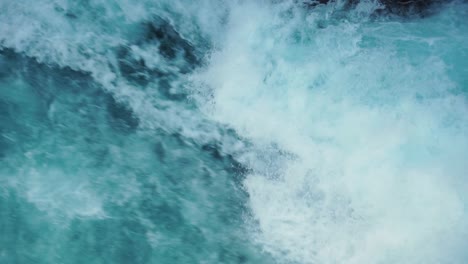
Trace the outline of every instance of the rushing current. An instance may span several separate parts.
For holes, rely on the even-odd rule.
[[[268,263],[305,264],[468,264],[468,1],[450,1],[407,12],[386,12],[386,5],[375,0],[314,2],[290,0],[0,0],[0,264],[45,264]]]

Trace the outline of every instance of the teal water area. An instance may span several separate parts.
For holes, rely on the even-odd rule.
[[[387,14],[379,1],[365,0],[351,4],[340,0],[318,5],[297,1],[261,1],[45,0],[0,1],[0,264],[103,263],[139,264],[168,263],[459,264],[468,263],[468,99],[468,2],[450,1],[431,6],[423,13]]]
[[[137,127],[140,121],[125,104],[116,101],[93,82],[89,75],[65,69],[43,65],[8,50],[2,50],[4,70],[1,82],[1,129],[1,167],[0,234],[0,263],[196,263],[203,259],[209,262],[240,263],[251,261],[260,262],[263,258],[247,239],[247,229],[242,225],[249,212],[245,206],[247,195],[240,187],[242,166],[229,157],[219,154],[214,146],[207,144],[202,146],[187,141],[176,133],[170,134],[164,131],[139,131]]]

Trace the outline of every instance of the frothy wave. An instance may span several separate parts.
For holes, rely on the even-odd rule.
[[[183,238],[215,248],[232,240],[238,245],[251,240],[280,263],[465,263],[468,232],[467,204],[468,108],[466,102],[468,58],[467,4],[453,1],[428,17],[406,18],[374,15],[383,7],[376,1],[362,1],[351,7],[341,0],[308,8],[299,1],[138,1],[86,1],[81,4],[64,1],[28,1],[0,2],[3,14],[0,18],[0,77],[4,86],[13,89],[1,95],[9,105],[29,105],[17,113],[20,119],[31,119],[24,125],[11,118],[3,120],[17,131],[11,135],[0,128],[6,146],[0,152],[3,193],[9,187],[15,189],[40,211],[66,226],[76,219],[114,219],[117,208],[128,207],[139,230],[134,232],[145,238],[141,248],[151,248],[156,257],[143,252],[137,263],[152,263],[161,256],[172,261],[245,262],[246,256],[221,249],[217,256],[207,248],[190,250],[181,246]],[[249,259],[269,262],[247,243]],[[183,257],[170,255],[173,245],[180,245]],[[12,65],[19,60],[17,76],[3,65]],[[229,235],[227,239],[216,237],[224,228]],[[88,131],[80,133],[71,127],[87,127]],[[11,117],[14,107],[5,106],[5,111]],[[28,142],[15,148],[13,142]],[[242,238],[244,228],[252,232]],[[161,142],[148,144],[155,137]],[[59,86],[67,86],[62,95]]]
[[[267,251],[281,259],[301,263],[463,263],[466,259],[465,247],[468,224],[466,220],[466,159],[468,148],[467,97],[459,92],[466,89],[466,82],[456,82],[450,77],[453,66],[462,62],[445,55],[449,52],[465,54],[463,46],[467,41],[464,24],[448,29],[445,22],[462,23],[465,6],[452,6],[435,16],[415,21],[399,22],[384,20],[370,22],[361,12],[372,8],[358,8],[350,12],[351,19],[335,18],[330,6],[325,12],[282,9],[275,5],[245,4],[233,8],[226,31],[226,41],[220,50],[212,54],[207,68],[196,76],[196,80],[204,84],[212,95],[211,107],[205,111],[217,121],[230,124],[242,135],[252,139],[258,150],[253,156],[243,157],[254,170],[245,180],[245,187],[249,193],[249,202],[259,226],[257,238]],[[289,155],[273,160],[265,156],[282,154],[264,147],[272,145]]]

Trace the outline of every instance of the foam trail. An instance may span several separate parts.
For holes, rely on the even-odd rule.
[[[307,13],[287,5],[273,5],[258,3],[245,3],[232,8],[223,46],[211,56],[209,66],[193,78],[200,84],[201,93],[213,97],[212,101],[200,97],[201,105],[210,105],[204,110],[216,120],[234,127],[238,133],[253,141],[257,148],[256,154],[238,157],[251,166],[253,171],[244,182],[258,228],[256,238],[266,250],[283,261],[307,263],[465,263],[468,228],[466,205],[468,138],[467,98],[459,92],[466,89],[466,82],[451,78],[451,66],[467,67],[466,63],[447,55],[447,46],[462,57],[467,55],[462,46],[468,44],[464,19],[467,8],[466,4],[453,4],[434,16],[408,23],[384,20],[368,23],[368,14],[377,7],[374,2],[364,1],[344,19],[330,6]],[[459,26],[448,28],[447,21]]]

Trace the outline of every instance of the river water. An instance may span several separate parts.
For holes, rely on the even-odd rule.
[[[468,2],[458,1],[432,6],[423,12],[387,13],[381,3],[365,0],[351,6],[342,1],[313,6],[299,1],[275,0],[228,1],[216,0],[105,0],[0,0],[0,264],[102,263],[248,263],[381,264],[463,264],[468,262]]]

